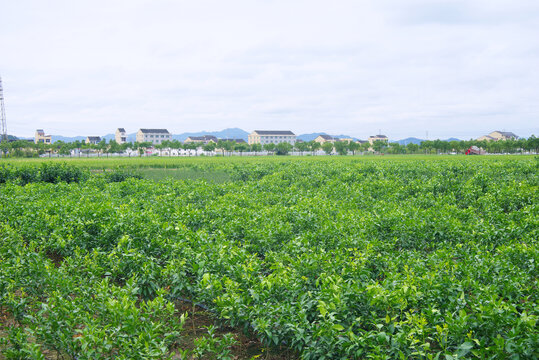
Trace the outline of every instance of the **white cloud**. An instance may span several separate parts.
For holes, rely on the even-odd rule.
[[[299,133],[318,131],[348,134],[364,138],[380,130],[393,138],[423,136],[428,129],[430,137],[475,137],[495,129],[508,129],[522,136],[539,133],[539,106],[535,98],[539,90],[539,75],[535,67],[539,60],[539,6],[533,1],[370,1],[337,0],[333,1],[163,1],[0,1],[4,21],[0,23],[0,73],[4,81],[9,131],[17,135],[30,137],[36,128],[44,128],[49,133],[69,135],[106,134],[121,126],[130,131],[149,126],[166,127],[175,133],[236,126],[249,130],[256,128],[289,128]]]

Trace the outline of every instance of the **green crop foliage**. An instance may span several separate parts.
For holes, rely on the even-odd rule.
[[[199,357],[231,358],[232,337],[215,338],[213,329],[196,341],[196,350],[179,349],[185,317],[174,305],[179,298],[206,305],[219,321],[257,337],[269,347],[286,346],[304,359],[532,359],[538,358],[539,164],[534,157],[409,157],[288,158],[148,159],[75,160],[64,162],[13,161],[0,169],[0,241],[0,313],[7,314],[13,324],[0,341],[2,355],[13,358],[39,358],[52,351],[65,358],[90,359],[172,359],[174,351]],[[227,182],[206,181],[204,177],[156,182],[138,177],[137,170],[158,168],[227,174]],[[57,167],[45,180],[42,174],[52,164]]]

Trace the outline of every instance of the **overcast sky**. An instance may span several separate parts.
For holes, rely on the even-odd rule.
[[[8,132],[18,136],[33,136],[35,129],[43,128],[48,135],[104,135],[124,126],[129,134],[141,128],[166,128],[173,133],[240,127],[249,132],[255,129],[289,129],[297,133],[324,132],[366,138],[381,131],[393,140],[412,136],[429,139],[455,137],[468,140],[495,130],[513,131],[520,136],[539,135],[539,0],[474,0],[452,1],[420,0],[304,0],[195,0],[63,1],[0,0],[0,75],[3,79]]]

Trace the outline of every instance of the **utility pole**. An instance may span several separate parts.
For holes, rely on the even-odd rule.
[[[7,142],[8,142],[7,132],[7,128],[5,111],[4,98],[3,93],[2,80],[0,76],[0,116],[1,124],[0,143]]]

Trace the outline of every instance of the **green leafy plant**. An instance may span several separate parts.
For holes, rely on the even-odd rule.
[[[207,334],[194,340],[195,348],[192,353],[197,359],[209,359],[230,360],[234,358],[231,355],[230,347],[237,343],[232,334],[228,333],[221,336],[220,337],[216,335],[216,329],[214,326],[210,326],[206,328]]]
[[[234,357],[232,336],[218,335],[214,327],[198,339],[194,350],[180,348],[185,317],[176,303],[180,298],[204,305],[221,323],[257,337],[268,348],[286,346],[304,359],[367,358],[390,359],[534,358],[537,341],[539,185],[536,159],[527,156],[497,157],[271,157],[254,158],[152,159],[73,160],[68,166],[43,170],[37,162],[11,162],[0,168],[4,181],[0,186],[0,308],[15,324],[13,332],[3,340],[3,352],[13,357],[39,357],[40,352],[81,359],[132,358],[171,358],[173,353],[201,357]],[[102,174],[105,166],[135,172],[148,166],[201,172],[218,170],[230,175],[230,181],[217,184],[201,179],[155,182],[135,178],[108,182]],[[73,166],[83,173],[79,178],[68,171]],[[37,180],[45,173],[50,182]],[[92,175],[89,169],[102,171]]]

